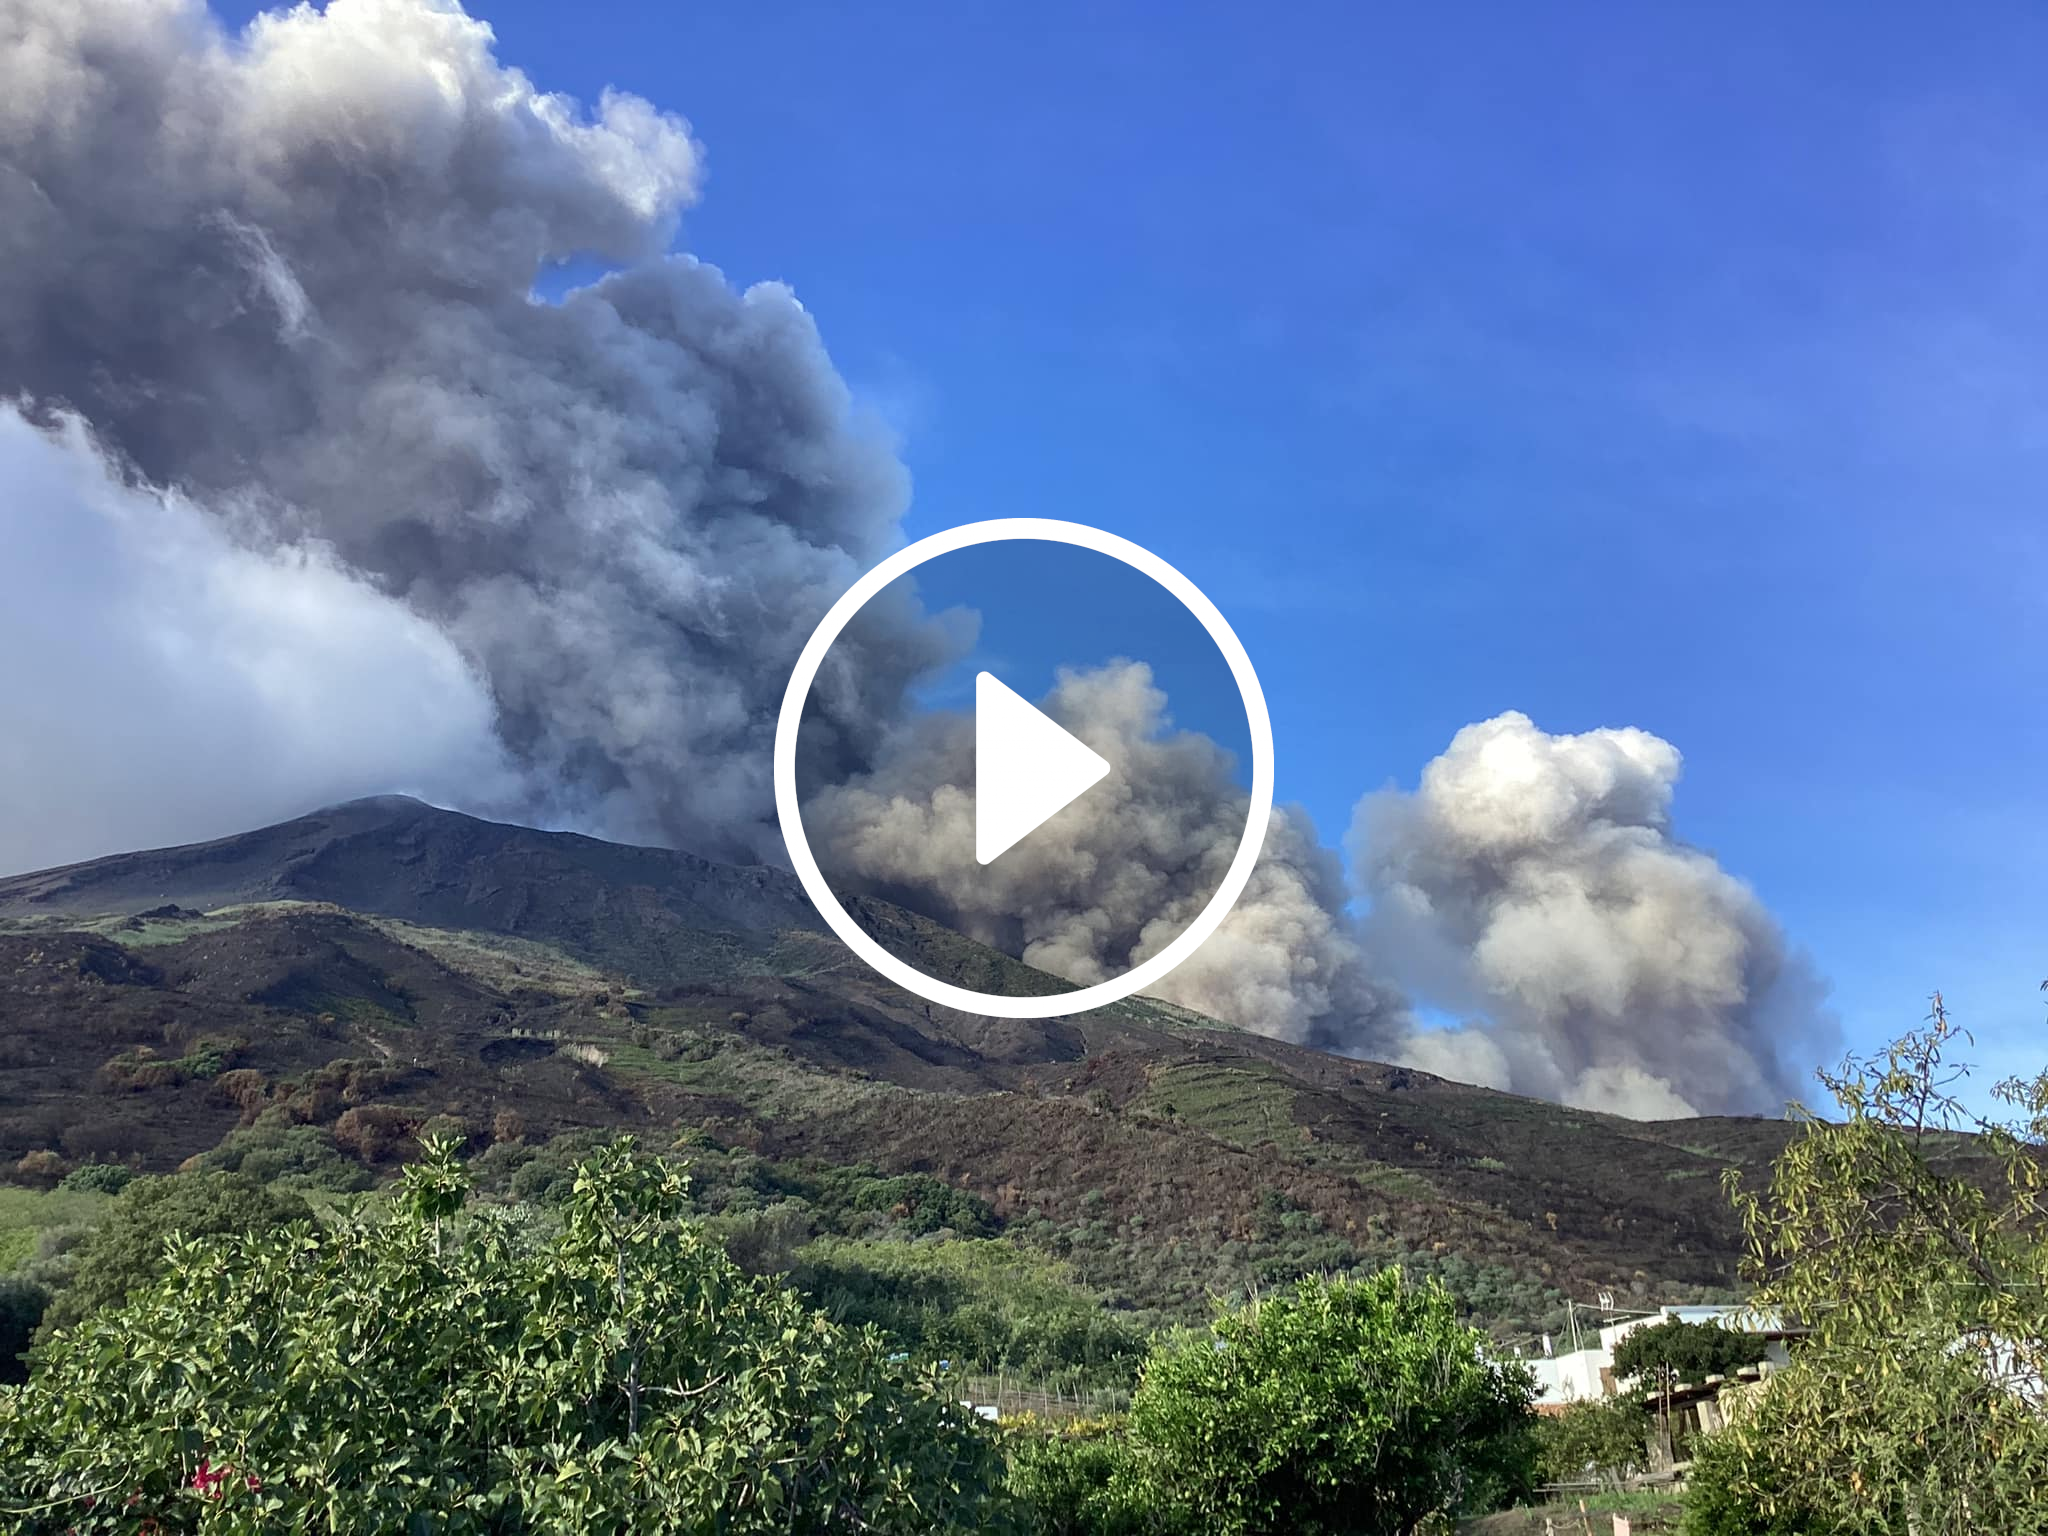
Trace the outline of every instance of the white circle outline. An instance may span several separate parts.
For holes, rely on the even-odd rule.
[[[1160,981],[1214,933],[1245,890],[1263,845],[1271,813],[1275,777],[1271,722],[1262,688],[1242,643],[1212,602],[1179,570],[1140,545],[1089,525],[1044,518],[1001,518],[961,525],[918,540],[875,565],[832,605],[801,652],[785,692],[774,743],[773,776],[778,818],[795,874],[827,925],[856,955],[888,979],[925,1000],[983,1016],[1019,1020],[1060,1017],[1105,1006]],[[1253,761],[1251,802],[1244,834],[1228,871],[1204,910],[1165,949],[1116,979],[1049,996],[1014,997],[973,991],[932,978],[887,951],[852,919],[825,881],[804,833],[796,785],[796,744],[803,708],[828,649],[863,606],[898,577],[939,556],[982,543],[1033,540],[1068,544],[1107,555],[1151,577],[1191,611],[1218,646],[1230,668],[1247,713]]]

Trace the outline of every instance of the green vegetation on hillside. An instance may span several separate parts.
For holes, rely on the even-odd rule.
[[[2023,1536],[2048,1530],[2048,1267],[2048,1074],[2001,1083],[1993,1093],[2010,1113],[1995,1121],[1973,1114],[1953,1092],[1960,1073],[1946,1058],[1960,1034],[1937,997],[1929,1024],[1876,1056],[1824,1076],[1843,1118],[1835,1123],[1811,1118],[1760,1189],[1730,1181],[1748,1233],[1757,1304],[1803,1320],[1812,1329],[1790,1369],[1771,1377],[1748,1410],[1702,1448],[1687,1525],[1689,1536],[1852,1536],[1908,1530],[1924,1536]],[[1990,1172],[1960,1178],[1942,1166],[1966,1126],[1994,1159]]]

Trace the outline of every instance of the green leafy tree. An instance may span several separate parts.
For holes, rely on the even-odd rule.
[[[1011,1435],[1007,1445],[1010,1486],[1028,1515],[1032,1536],[1142,1536],[1161,1527],[1144,1510],[1120,1499],[1114,1484],[1124,1456],[1120,1440],[1103,1426],[1091,1426],[1078,1431],[1029,1429]]]
[[[1714,1323],[1691,1323],[1677,1317],[1637,1328],[1625,1335],[1614,1350],[1614,1371],[1619,1378],[1632,1378],[1647,1391],[1658,1391],[1684,1383],[1701,1383],[1708,1375],[1727,1375],[1764,1360],[1767,1346],[1763,1338]]]
[[[1650,1397],[1656,1403],[1658,1442],[1666,1459],[1689,1455],[1689,1447],[1675,1444],[1671,1395],[1681,1383],[1701,1383],[1711,1375],[1727,1375],[1764,1360],[1767,1346],[1762,1338],[1713,1323],[1691,1323],[1677,1317],[1631,1330],[1614,1349],[1614,1370],[1618,1376],[1632,1380],[1637,1393]]]
[[[1790,1529],[1861,1533],[1912,1531],[1917,1536],[2017,1536],[2048,1531],[2048,1409],[2048,1242],[2042,1180],[2048,1165],[2048,1075],[2002,1083],[1993,1092],[2007,1113],[1990,1119],[1972,1113],[1952,1091],[1962,1074],[1946,1057],[1960,1035],[1937,997],[1929,1025],[1872,1057],[1823,1075],[1843,1114],[1836,1124],[1810,1117],[1760,1191],[1730,1182],[1746,1231],[1757,1306],[1779,1309],[1811,1330],[1790,1371],[1775,1374],[1703,1459],[1701,1503],[1721,1524],[1692,1523],[1695,1533]]]
[[[132,1169],[119,1164],[105,1163],[88,1163],[74,1169],[59,1181],[59,1188],[68,1191],[83,1191],[112,1195],[120,1193],[136,1176]]]
[[[1120,1507],[1143,1514],[1149,1529],[1227,1536],[1340,1536],[1397,1536],[1414,1531],[1428,1518],[1486,1506],[1528,1478],[1531,1450],[1529,1426],[1533,1381],[1524,1365],[1489,1359],[1483,1334],[1459,1322],[1452,1297],[1440,1284],[1410,1285],[1398,1269],[1357,1279],[1303,1280],[1291,1290],[1221,1314],[1208,1333],[1183,1333],[1154,1353],[1132,1402],[1123,1463],[1113,1482]]]
[[[0,1527],[31,1532],[245,1532],[284,1530],[491,1533],[622,1530],[731,1536],[770,1532],[1001,1530],[1008,1506],[996,1449],[971,1416],[890,1361],[880,1337],[833,1326],[786,1289],[745,1276],[683,1215],[686,1187],[680,1171],[620,1143],[597,1151],[577,1170],[558,1233],[543,1241],[494,1208],[465,1209],[465,1181],[450,1144],[436,1142],[408,1173],[387,1214],[197,1243],[174,1239],[159,1283],[46,1343],[27,1386],[0,1393]]]
[[[1648,1465],[1648,1436],[1652,1424],[1639,1398],[1630,1396],[1575,1401],[1566,1405],[1561,1412],[1539,1419],[1536,1428],[1541,1473],[1547,1481],[1566,1483],[1590,1477],[1616,1488],[1631,1474]]]
[[[271,1231],[310,1217],[310,1208],[296,1194],[264,1186],[244,1176],[217,1172],[140,1178],[127,1185],[74,1253],[68,1282],[53,1298],[43,1321],[44,1336],[118,1302],[161,1276],[167,1250],[176,1235],[190,1238]]]

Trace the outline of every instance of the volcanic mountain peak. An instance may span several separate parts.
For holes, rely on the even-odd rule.
[[[822,927],[795,878],[776,870],[718,864],[687,853],[609,843],[581,835],[492,822],[399,796],[380,796],[329,807],[280,824],[204,843],[126,854],[0,880],[0,916],[130,914],[171,903],[199,909],[282,900],[319,902],[435,927],[485,931],[557,943],[585,958],[638,971],[659,959],[649,946],[680,932],[754,937]]]

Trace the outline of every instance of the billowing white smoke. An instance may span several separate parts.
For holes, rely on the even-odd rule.
[[[1407,1060],[1446,1075],[1644,1118],[1773,1108],[1795,1092],[1830,1033],[1817,982],[1749,888],[1670,832],[1669,808],[1682,760],[1671,744],[1636,728],[1550,736],[1517,712],[1461,729],[1446,752],[1428,765],[1416,792],[1372,794],[1360,803],[1352,831],[1353,868],[1371,904],[1370,932],[1394,979],[1488,1021],[1418,1036],[1406,1049]]]
[[[769,767],[774,705],[795,652],[833,595],[896,540],[908,484],[889,444],[862,428],[804,310],[778,285],[736,293],[713,268],[663,253],[699,178],[700,156],[683,123],[632,97],[607,93],[593,117],[495,61],[487,27],[434,0],[345,0],[261,18],[231,40],[196,0],[8,0],[0,9],[0,397],[23,396],[40,416],[75,410],[129,476],[236,522],[244,539],[289,547],[314,538],[375,590],[437,627],[484,680],[531,804],[600,830],[731,855],[775,854]],[[901,609],[871,613],[832,658],[820,750],[858,761],[870,722],[892,718],[904,683],[947,649],[946,633]],[[575,256],[629,264],[556,306],[531,297],[539,273]],[[0,603],[20,602],[36,573],[9,561]]]
[[[984,867],[974,859],[974,744],[972,720],[949,714],[916,717],[884,740],[872,771],[816,791],[805,807],[805,825],[830,876],[849,885],[897,897],[955,928],[1080,984],[1122,973],[1164,947],[1208,904],[1243,833],[1245,794],[1233,781],[1229,756],[1206,736],[1171,729],[1163,696],[1145,665],[1127,661],[1098,669],[1064,672],[1042,708],[1111,763],[1114,773],[996,861]],[[1405,1027],[1400,999],[1374,981],[1345,915],[1343,874],[1303,812],[1276,808],[1255,877],[1219,932],[1160,985],[1160,995],[1265,1034],[1365,1052],[1399,1039]]]
[[[116,483],[75,422],[51,437],[0,406],[0,541],[19,575],[0,604],[0,654],[9,658],[0,687],[0,873],[173,841],[206,839],[298,814],[315,804],[397,789],[485,808],[512,797],[518,785],[495,742],[489,694],[446,636],[396,601],[351,578],[318,546],[252,548],[236,543],[225,524],[180,498]]]

